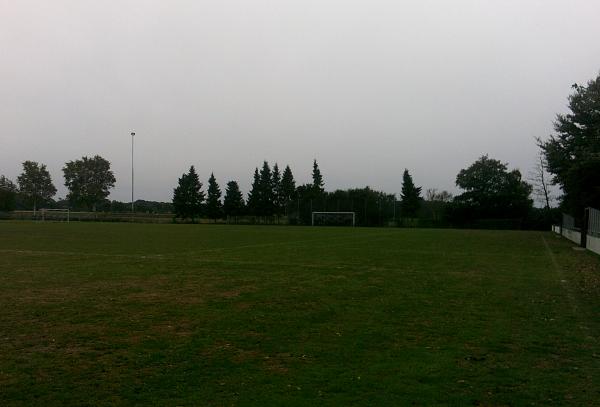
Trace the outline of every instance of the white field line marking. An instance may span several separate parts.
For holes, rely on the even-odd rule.
[[[151,258],[152,259],[174,257],[188,257],[198,254],[240,249],[277,246],[286,245],[294,245],[301,243],[320,242],[326,240],[343,240],[354,239],[360,236],[353,235],[351,236],[339,236],[322,239],[309,239],[267,243],[243,245],[222,247],[207,249],[202,249],[191,251],[166,254],[141,255],[123,254],[113,254],[86,252],[60,251],[33,250],[13,249],[0,249],[0,253],[33,254],[62,255],[69,256],[89,256],[112,257],[134,258],[141,259]],[[361,235],[360,237],[376,235],[377,236],[386,236],[391,233],[385,234],[375,234]]]
[[[543,234],[541,237],[549,257],[550,257],[554,270],[559,282],[565,289],[567,300],[571,309],[574,319],[580,322],[579,314],[577,311],[576,297],[573,293],[571,286],[565,277],[561,267],[558,263],[554,254],[550,248]]]
[[[291,241],[277,242],[263,243],[242,245],[222,247],[206,249],[202,249],[178,253],[181,255],[193,255],[203,253],[217,252],[221,251],[267,247],[293,245],[298,245],[295,247],[303,247],[303,245],[299,245],[297,244],[330,241],[353,240],[359,238],[375,236],[375,238],[386,237],[393,233],[385,233],[387,234],[376,233],[360,235],[342,236],[337,236],[326,238],[322,238],[295,240]],[[331,245],[327,245],[327,247],[332,247]]]
[[[57,251],[32,250],[4,249],[0,249],[0,253],[10,253],[21,254],[42,255],[74,256],[89,257],[111,257],[124,258],[147,259],[160,259],[164,257],[160,254],[156,255],[139,255],[117,254],[96,253],[86,252],[79,252]]]

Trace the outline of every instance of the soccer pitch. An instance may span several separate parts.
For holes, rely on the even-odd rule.
[[[1,222],[0,227],[0,405],[257,405],[600,405],[600,256],[572,250],[570,242],[542,232],[193,225]]]

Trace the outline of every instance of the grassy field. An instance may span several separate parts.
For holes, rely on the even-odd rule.
[[[571,244],[548,233],[499,231],[321,228],[250,226],[0,222],[0,405],[257,405],[566,405],[581,406],[600,405],[600,257],[571,249]]]

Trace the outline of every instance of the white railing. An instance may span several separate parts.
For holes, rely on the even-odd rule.
[[[588,226],[587,231],[588,235],[591,235],[596,237],[600,237],[600,210],[592,208],[588,208]]]
[[[582,228],[577,228],[574,217],[567,214],[562,214],[562,223],[560,226],[556,225],[552,225],[552,231],[587,249],[600,255],[600,210],[593,208],[586,208],[585,214],[584,223]]]

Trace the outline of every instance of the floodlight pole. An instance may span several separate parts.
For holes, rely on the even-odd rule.
[[[134,213],[134,140],[135,132],[132,131],[130,134],[131,136],[131,212]]]

